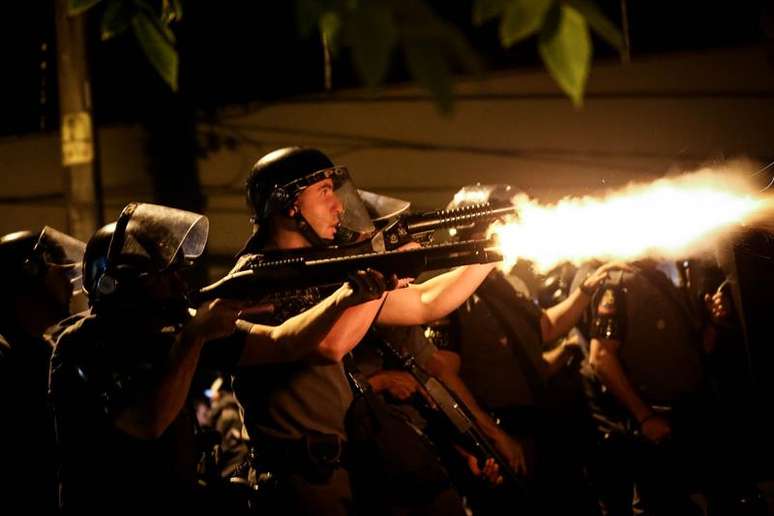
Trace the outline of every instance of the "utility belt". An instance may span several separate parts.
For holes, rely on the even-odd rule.
[[[264,438],[250,450],[250,462],[256,471],[272,471],[278,474],[300,474],[313,481],[325,481],[330,478],[336,469],[344,467],[349,463],[348,447],[346,441],[336,434],[310,433],[298,439],[282,439]]]

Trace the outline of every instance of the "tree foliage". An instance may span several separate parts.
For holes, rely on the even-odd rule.
[[[180,0],[164,0],[160,2],[149,0],[69,0],[68,13],[72,16],[79,15],[101,4],[104,9],[101,15],[101,39],[108,40],[131,30],[139,46],[150,63],[172,90],[177,91],[179,62],[175,36],[171,25],[182,17],[182,5]]]
[[[356,72],[365,85],[374,88],[383,82],[394,60],[402,59],[414,79],[430,92],[442,112],[450,111],[453,104],[453,76],[460,72],[469,73],[481,71],[481,61],[460,29],[434,12],[424,0],[296,0],[297,30],[302,37],[320,37],[324,51],[335,58],[343,51],[350,53]],[[591,0],[471,0],[471,20],[484,31],[488,25],[496,24],[501,45],[506,49],[532,37],[537,37],[538,52],[551,76],[576,106],[581,105],[592,58],[591,31],[623,53],[623,38],[619,30]],[[177,90],[178,57],[172,24],[182,16],[181,0],[69,0],[71,15],[79,15],[102,3],[101,33],[103,39],[110,39],[130,30],[152,66],[173,90]],[[326,75],[330,76],[334,59],[326,59]]]

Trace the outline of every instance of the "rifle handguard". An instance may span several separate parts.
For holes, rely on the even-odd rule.
[[[517,214],[515,206],[499,207],[492,207],[488,202],[449,210],[440,210],[405,216],[405,223],[408,230],[411,234],[439,229],[466,226],[477,222],[494,220],[504,216]]]

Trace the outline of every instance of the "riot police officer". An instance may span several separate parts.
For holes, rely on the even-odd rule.
[[[0,313],[0,404],[4,414],[0,428],[0,512],[9,513],[22,507],[30,511],[48,513],[56,510],[56,480],[53,421],[47,401],[48,365],[53,344],[46,334],[47,329],[69,314],[69,305],[73,292],[72,280],[77,280],[84,244],[47,226],[41,231],[19,231],[0,238],[0,268],[4,277]]]
[[[286,357],[312,356],[317,345],[344,309],[381,293],[379,285],[366,274],[352,280],[307,312],[276,328],[254,325],[237,319],[242,304],[233,301],[213,300],[191,311],[181,270],[202,254],[207,238],[208,220],[201,215],[156,205],[132,203],[125,208],[116,222],[100,231],[90,241],[84,267],[92,313],[65,330],[59,338],[51,362],[51,390],[61,457],[61,507],[66,511],[89,512],[96,510],[136,511],[144,509],[165,510],[195,507],[194,489],[193,418],[185,406],[191,381],[199,361],[223,369]]]
[[[623,266],[612,262],[591,273],[579,289],[577,285],[563,301],[543,309],[534,301],[524,279],[498,270],[492,271],[471,297],[443,324],[430,329],[430,334],[442,335],[440,347],[457,358],[460,376],[480,405],[497,417],[506,433],[523,447],[530,495],[519,499],[506,492],[492,493],[474,492],[471,498],[481,514],[500,514],[504,507],[529,513],[563,513],[569,510],[579,514],[594,513],[594,503],[586,489],[579,454],[582,439],[578,427],[583,423],[566,404],[553,404],[552,378],[561,370],[578,346],[573,339],[562,339],[577,322],[590,302],[590,295],[609,271]],[[518,191],[510,184],[468,185],[456,193],[448,208],[458,208],[487,201],[494,206],[509,205]],[[485,225],[477,224],[457,231],[459,239],[481,238],[487,229]]]
[[[761,503],[734,455],[726,428],[708,384],[704,348],[713,331],[712,324],[728,315],[721,294],[707,299],[709,312],[702,316],[680,285],[676,285],[665,272],[675,272],[673,264],[650,259],[637,262],[633,270],[614,273],[596,293],[587,330],[591,338],[588,363],[589,393],[599,433],[597,460],[592,470],[604,514],[632,514],[634,501],[650,514],[701,514],[701,510],[689,497],[690,492],[703,491],[707,497],[709,514],[760,514]],[[633,485],[638,495],[637,501],[632,499]]]
[[[280,497],[283,510],[293,513],[344,514],[351,512],[351,492],[348,474],[340,459],[346,452],[345,416],[353,398],[341,360],[353,348],[375,320],[382,324],[415,325],[442,317],[464,301],[491,269],[492,265],[474,265],[459,268],[422,284],[390,292],[381,299],[350,309],[334,328],[328,338],[333,361],[326,363],[294,362],[238,371],[235,381],[235,392],[245,411],[245,424],[253,443],[264,450],[264,459],[284,477],[285,493]],[[292,147],[274,151],[261,158],[254,166],[247,181],[247,199],[253,214],[254,232],[245,245],[238,267],[251,260],[329,252],[330,246],[350,244],[370,235],[373,226],[347,170],[334,164],[325,154],[316,149]],[[275,310],[273,317],[277,323],[319,298],[320,292],[310,290]]]

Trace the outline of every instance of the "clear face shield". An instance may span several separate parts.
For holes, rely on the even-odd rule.
[[[335,235],[332,244],[347,244],[359,241],[365,236],[370,236],[375,229],[374,225],[353,181],[345,167],[333,167],[320,170],[294,181],[282,188],[292,198],[311,187],[319,188],[329,181],[332,188],[331,210],[337,211],[338,215],[330,215],[337,218]],[[324,236],[317,234],[322,240],[330,240]],[[306,218],[307,214],[301,214]]]
[[[127,205],[116,223],[116,229],[108,253],[108,263],[128,262],[137,261],[151,264],[156,271],[162,271],[181,261],[190,263],[201,255],[206,245],[209,227],[209,220],[203,215],[173,208],[145,203]]]
[[[84,242],[48,226],[47,226],[42,230],[34,249],[48,267],[58,268],[66,276],[73,288],[73,295],[81,291],[82,284],[81,267],[86,246]]]
[[[377,226],[381,226],[395,219],[410,208],[410,202],[400,199],[382,195],[372,192],[360,189],[358,192],[364,204],[373,223]]]

